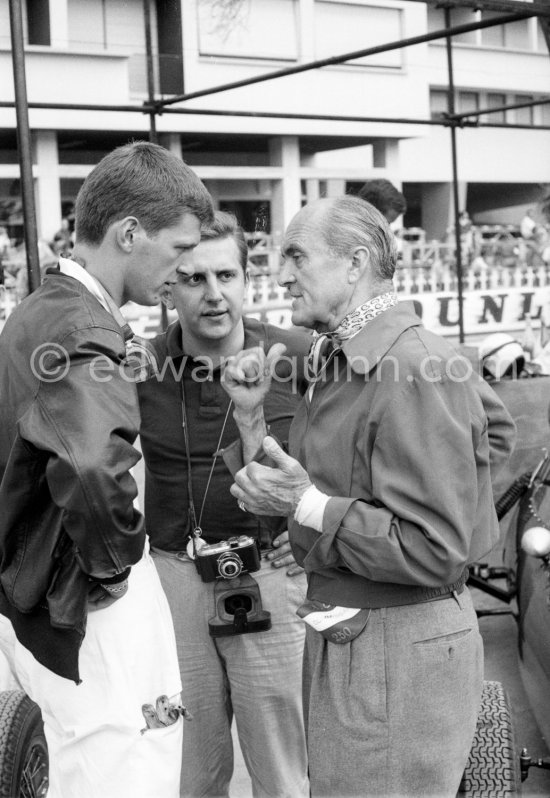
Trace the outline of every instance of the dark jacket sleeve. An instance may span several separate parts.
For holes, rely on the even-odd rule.
[[[24,441],[47,457],[46,476],[53,502],[64,511],[63,527],[75,545],[77,558],[83,571],[95,579],[110,578],[138,561],[142,556],[145,537],[143,517],[133,507],[138,488],[129,470],[141,457],[132,444],[136,440],[139,423],[136,389],[123,365],[124,349],[119,335],[112,330],[93,328],[74,332],[64,342],[58,353],[59,364],[49,363],[48,374],[58,377],[42,380],[35,399],[19,421],[19,434]]]

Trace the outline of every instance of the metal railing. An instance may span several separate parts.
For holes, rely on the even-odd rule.
[[[395,274],[394,283],[398,295],[407,296],[422,294],[448,293],[453,295],[459,292],[452,245],[433,241],[429,242],[404,242],[398,267]],[[504,289],[537,288],[550,287],[550,263],[541,261],[537,266],[529,265],[516,253],[513,264],[505,257],[490,266],[481,254],[471,259],[469,265],[463,270],[462,291],[468,292]],[[250,249],[249,259],[251,276],[248,284],[245,305],[247,311],[271,307],[290,308],[291,298],[285,288],[278,285],[279,251],[266,240]],[[22,298],[19,287],[9,285],[0,285],[0,326]]]

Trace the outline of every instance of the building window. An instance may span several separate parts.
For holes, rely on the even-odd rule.
[[[527,50],[532,50],[529,25],[530,20],[526,19],[510,23],[505,26],[505,45],[508,49]]]
[[[145,94],[147,90],[147,74],[145,50],[145,34],[142,2],[138,0],[111,0],[107,3],[103,0],[87,0],[85,4],[80,0],[68,0],[67,7],[69,38],[71,47],[86,52],[95,52],[111,49],[128,56],[129,88],[132,93]],[[155,5],[151,4],[153,42],[157,35]]]
[[[488,93],[486,100],[486,108],[502,108],[506,103],[506,95],[499,93]],[[480,121],[491,124],[504,123],[506,119],[504,111],[497,111],[497,112],[486,115],[480,118]]]
[[[198,0],[197,5],[200,55],[211,56],[277,60],[298,60],[297,0],[256,0],[238,5],[235,15],[229,15],[224,9],[224,5],[213,0]]]
[[[403,37],[401,11],[396,9],[339,2],[332,2],[328,0],[316,0],[315,5],[315,57],[319,59],[398,41]],[[391,51],[353,60],[348,64],[376,67],[401,68],[403,61],[403,50],[397,49]]]
[[[489,47],[513,49],[518,50],[532,50],[529,27],[529,20],[521,20],[505,25],[499,25],[481,30],[481,41],[482,45]],[[484,11],[480,14],[482,20],[490,19],[501,14],[494,12]]]
[[[159,76],[159,90],[162,95],[173,94],[182,94],[184,90],[184,75],[182,33],[182,4],[172,2],[172,0],[156,0],[156,15],[158,23],[158,54]]]
[[[457,113],[466,113],[481,110],[502,108],[507,105],[511,105],[535,101],[536,97],[532,95],[517,94],[513,95],[497,92],[481,91],[481,92],[461,90],[456,93],[456,107]],[[502,110],[489,114],[484,114],[478,117],[480,124],[499,124],[550,125],[550,103],[506,111]],[[440,89],[430,89],[430,107],[432,119],[440,119],[447,111],[447,91]]]
[[[533,125],[533,106],[527,106],[529,107],[515,109],[515,122],[518,124]],[[520,103],[529,102],[534,100],[533,95],[515,95],[513,99],[513,104]]]
[[[29,45],[44,45],[48,46],[51,44],[50,35],[50,26],[49,3],[45,0],[26,0],[27,22],[27,36]]]
[[[476,22],[477,16],[475,11],[465,8],[453,8],[451,14],[450,21],[452,27]],[[428,6],[428,30],[431,32],[445,28],[445,15],[443,9]],[[476,30],[471,32],[460,34],[453,37],[453,43],[461,43],[474,45],[477,43]],[[439,41],[444,43],[443,39]]]
[[[447,91],[438,89],[430,89],[430,111],[431,119],[441,119],[448,111],[448,96]]]
[[[505,46],[505,25],[497,25],[492,27],[486,28],[481,30],[481,42],[483,46],[501,48]],[[497,12],[483,11],[481,14],[482,21],[488,20],[501,15]]]
[[[477,92],[467,91],[459,91],[457,94],[457,113],[466,113],[479,110],[479,95]]]

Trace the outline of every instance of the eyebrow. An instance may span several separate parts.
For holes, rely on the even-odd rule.
[[[303,249],[298,244],[294,243],[290,243],[281,247],[281,255],[284,257],[292,256],[294,254],[298,253],[303,254]]]
[[[209,267],[203,268],[194,266],[192,272],[187,276],[204,276],[210,272],[214,273],[216,276],[223,273],[227,272],[236,273],[242,270],[240,266],[234,265],[230,265],[226,266],[215,267],[207,268]]]

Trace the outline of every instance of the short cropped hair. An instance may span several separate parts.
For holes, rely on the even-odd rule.
[[[215,211],[213,222],[205,227],[201,230],[201,241],[206,240],[212,240],[228,238],[232,238],[237,246],[239,262],[244,273],[246,273],[248,261],[248,247],[242,227],[238,223],[236,217],[230,213],[222,211]]]
[[[327,246],[339,257],[350,257],[356,247],[365,247],[371,255],[379,279],[385,281],[393,278],[397,261],[397,249],[396,240],[385,217],[371,204],[356,196],[346,195],[329,199],[323,213],[322,223],[319,228]]]
[[[101,244],[109,227],[114,223],[128,216],[136,217],[149,237],[154,236],[161,230],[177,224],[183,214],[188,213],[197,217],[201,224],[209,224],[213,216],[213,208],[210,195],[196,174],[179,158],[161,146],[143,141],[137,141],[117,148],[103,158],[86,178],[78,194],[75,205],[76,229],[76,241],[96,246]]]
[[[363,185],[359,192],[360,197],[371,204],[381,212],[387,219],[391,216],[390,222],[407,211],[407,204],[404,195],[387,179],[382,178],[368,181]]]

